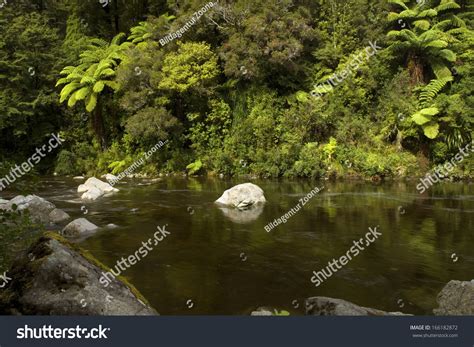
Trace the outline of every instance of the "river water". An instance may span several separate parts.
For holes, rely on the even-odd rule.
[[[326,296],[344,299],[363,306],[415,314],[431,314],[436,305],[436,296],[449,279],[474,280],[474,185],[467,183],[444,183],[436,185],[420,196],[415,188],[417,182],[373,184],[364,182],[255,181],[264,191],[268,202],[262,209],[245,212],[222,209],[213,203],[225,189],[246,181],[214,179],[166,177],[156,184],[145,180],[123,181],[116,186],[120,192],[92,203],[83,204],[76,192],[79,181],[60,177],[43,179],[35,190],[36,194],[54,203],[75,218],[84,217],[102,228],[113,222],[118,228],[104,228],[79,244],[111,268],[122,258],[135,253],[156,231],[158,226],[165,226],[171,234],[139,262],[123,273],[162,315],[215,314],[226,315],[247,314],[258,307],[264,306],[299,314],[304,313],[304,299],[313,296]],[[325,268],[332,259],[345,255],[352,246],[369,231],[369,227],[376,228],[382,235],[318,287],[311,283],[312,272]],[[266,233],[264,227],[297,205],[303,197],[316,187],[325,187],[285,223]]]

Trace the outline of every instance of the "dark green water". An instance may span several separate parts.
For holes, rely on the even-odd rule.
[[[223,211],[213,204],[225,189],[244,181],[237,180],[166,178],[157,184],[141,185],[145,181],[135,181],[116,185],[121,191],[115,195],[84,206],[75,190],[80,182],[62,178],[43,180],[36,193],[51,201],[75,218],[84,216],[99,226],[115,223],[120,228],[104,229],[80,244],[111,268],[119,258],[131,255],[156,232],[156,227],[167,224],[171,235],[157,246],[150,254],[122,274],[134,284],[161,314],[246,314],[260,306],[273,307],[296,314],[303,312],[303,298],[314,296],[327,296],[345,299],[360,305],[386,310],[429,315],[436,306],[436,295],[450,279],[474,280],[474,185],[466,183],[440,183],[421,195],[415,190],[416,182],[384,184],[294,181],[254,181],[264,190],[268,202],[260,212],[249,215]],[[344,255],[352,245],[352,241],[363,237],[370,227],[378,226],[382,236],[353,260],[317,288],[310,281],[312,271],[324,268],[330,260]],[[296,205],[300,199],[314,188],[325,185],[324,189],[285,224],[267,233],[264,226]],[[193,301],[193,308],[187,308],[188,299]]]

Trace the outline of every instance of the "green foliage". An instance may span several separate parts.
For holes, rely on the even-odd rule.
[[[433,139],[437,137],[439,133],[439,125],[433,117],[439,113],[439,111],[435,106],[430,108],[425,108],[420,110],[416,113],[411,116],[415,123],[422,126],[425,136],[431,139]]]
[[[44,230],[43,226],[39,224],[33,223],[29,217],[29,211],[17,211],[17,206],[13,205],[13,211],[0,210],[0,268],[5,268],[9,267],[14,259],[20,252],[25,250],[30,244],[34,238]]]
[[[203,43],[178,43],[178,51],[169,53],[165,58],[162,70],[162,77],[158,86],[161,89],[179,93],[183,93],[191,89],[199,89],[204,87],[219,74],[216,54],[212,52],[210,45]]]
[[[177,18],[173,15],[163,14],[159,18],[151,17],[146,21],[140,22],[138,26],[135,26],[130,29],[131,33],[127,39],[137,46],[137,48],[142,49],[148,47],[150,41],[155,40],[159,40],[159,36],[163,28],[168,30],[170,22]]]
[[[37,172],[55,171],[59,174],[96,174],[123,171],[159,141],[169,140],[169,144],[137,170],[151,174],[179,171],[200,174],[248,175],[266,177],[398,177],[416,173],[417,159],[438,161],[472,139],[474,99],[474,60],[473,7],[464,0],[429,0],[421,6],[414,0],[369,1],[365,0],[271,1],[221,1],[198,20],[186,34],[164,45],[158,43],[163,37],[182,28],[203,4],[196,0],[179,3],[174,1],[112,2],[105,10],[97,2],[69,1],[48,2],[41,11],[32,2],[20,1],[14,6],[4,6],[0,12],[0,161],[22,163],[49,134],[61,130],[68,139],[56,159],[52,155],[40,163]],[[309,92],[316,85],[349,68],[351,73],[329,91],[316,88],[323,96],[315,99]],[[354,67],[353,60],[364,52],[370,41],[386,48]],[[59,74],[60,94],[54,86]]]
[[[66,150],[62,150],[59,154],[56,163],[55,172],[59,175],[72,175],[77,173],[78,169],[76,161],[76,156],[71,152]]]
[[[325,172],[324,156],[320,148],[318,148],[318,143],[306,143],[300,153],[297,161],[295,161],[292,172],[296,176],[315,178],[318,178],[323,176]]]
[[[130,136],[130,140],[144,146],[153,146],[161,140],[163,141],[170,136],[170,133],[179,129],[179,121],[169,113],[169,111],[162,107],[160,108],[152,108],[150,107],[142,109],[130,118],[128,118],[125,124],[125,130]]]
[[[424,87],[423,88],[420,94],[419,100],[422,107],[427,107],[446,85],[447,83],[452,81],[454,79],[451,77],[447,77],[437,80],[432,80],[429,84]]]
[[[104,129],[104,121],[102,115],[102,106],[100,102],[101,95],[106,94],[107,88],[114,92],[120,87],[114,79],[116,75],[116,68],[121,60],[125,60],[125,50],[129,49],[131,44],[127,42],[121,43],[125,36],[124,34],[119,34],[113,38],[110,44],[101,39],[91,39],[88,49],[80,55],[79,65],[75,66],[66,66],[60,73],[63,77],[57,81],[56,86],[65,85],[61,91],[59,103],[67,102],[68,107],[74,107],[78,101],[83,101],[87,112],[91,112],[97,110],[91,122],[98,138],[101,142],[102,147],[106,148],[106,137]]]
[[[425,81],[428,74],[424,70],[425,65],[430,66],[433,74],[439,79],[448,78],[452,76],[449,64],[456,61],[456,54],[452,49],[452,42],[456,39],[447,25],[442,25],[444,17],[447,16],[451,19],[449,23],[459,28],[465,27],[465,23],[454,15],[454,11],[460,8],[456,1],[429,1],[421,7],[414,1],[390,1],[397,7],[398,12],[390,12],[387,19],[399,28],[387,32],[387,36],[391,41],[390,51],[393,55],[404,54],[407,59],[408,66],[414,85]]]
[[[187,171],[188,169],[188,174],[192,176],[199,172],[203,167],[203,164],[201,160],[198,160],[186,166]]]
[[[341,157],[341,161],[346,165],[351,165],[351,169],[361,173],[364,177],[372,177],[376,176],[385,177],[391,177],[421,174],[418,172],[419,166],[415,156],[405,152],[403,153],[399,153],[393,148],[359,148],[350,148],[346,155]]]
[[[99,96],[103,91],[106,86],[114,90],[118,89],[118,85],[112,80],[115,76],[115,69],[121,60],[125,58],[124,51],[130,47],[127,43],[119,43],[124,38],[124,34],[119,34],[109,44],[103,40],[99,39],[92,39],[87,50],[80,54],[80,64],[77,66],[67,66],[60,72],[64,77],[57,81],[56,86],[65,84],[60,94],[60,102],[68,101],[68,106],[73,107],[79,101],[84,101],[87,112],[92,112],[96,107]]]
[[[232,123],[230,106],[222,100],[220,101],[214,99],[209,101],[209,112],[203,116],[197,113],[188,114],[188,119],[191,124],[188,137],[192,144],[192,148],[195,150],[197,157],[202,158],[207,163],[209,167],[213,166],[212,162],[223,148],[224,144],[224,140],[228,135]]]

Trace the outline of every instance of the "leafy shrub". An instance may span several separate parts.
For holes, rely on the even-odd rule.
[[[188,174],[190,175],[194,175],[198,173],[202,168],[203,166],[202,161],[198,159],[194,162],[186,166],[187,171],[188,169]]]
[[[325,161],[324,153],[319,147],[317,142],[312,142],[304,145],[300,153],[298,160],[294,164],[292,171],[292,174],[297,176],[304,177],[316,178],[321,177],[325,174],[325,170],[324,159]]]
[[[30,220],[28,211],[18,211],[16,205],[13,205],[13,211],[0,210],[0,269],[9,266],[11,261],[15,258],[18,253],[25,250],[36,236],[45,229],[42,225],[34,223]]]
[[[76,155],[71,152],[66,150],[62,150],[59,154],[56,163],[55,172],[59,175],[68,175],[75,174],[78,172],[77,167],[77,160]]]

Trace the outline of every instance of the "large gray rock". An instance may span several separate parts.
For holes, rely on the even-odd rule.
[[[61,223],[69,219],[70,219],[70,217],[67,213],[62,210],[56,208],[50,212],[49,216],[50,222],[56,224]]]
[[[387,312],[371,308],[359,306],[345,300],[326,297],[312,297],[307,299],[306,300],[306,314],[309,315],[332,316],[392,316],[407,315],[400,312]]]
[[[98,179],[94,177],[90,177],[83,185],[82,183],[78,188],[78,193],[82,193],[81,199],[86,200],[95,200],[104,195],[120,191],[116,188],[115,188],[109,184]]]
[[[0,204],[0,209],[12,211],[13,209],[13,205],[16,205],[18,211],[23,211],[28,210],[32,221],[44,224],[55,224],[63,222],[71,218],[68,214],[61,210],[57,209],[55,205],[48,201],[36,195],[30,195],[26,196],[20,195],[3,204]]]
[[[56,234],[47,233],[31,246],[27,254],[17,260],[8,272],[8,276],[12,279],[0,293],[0,315],[134,315],[157,315],[156,311],[152,308],[134,287],[114,277],[106,289],[100,282],[101,273],[108,270],[95,260],[92,256],[73,246]]]
[[[438,295],[437,300],[439,307],[433,311],[435,315],[474,315],[474,280],[470,282],[464,281],[452,280],[446,285]]]
[[[63,236],[76,238],[77,237],[82,237],[90,234],[95,232],[98,228],[98,227],[84,218],[78,218],[68,224],[64,228],[61,233]]]
[[[245,209],[249,208],[254,205],[267,202],[266,201],[263,190],[255,184],[249,183],[243,183],[235,186],[225,191],[219,199],[214,202],[221,205],[230,206],[241,209]]]

